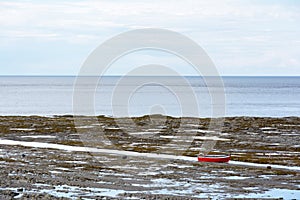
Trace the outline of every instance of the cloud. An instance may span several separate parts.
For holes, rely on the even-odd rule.
[[[85,48],[85,51],[90,51],[103,41],[121,32],[132,29],[148,27],[165,28],[180,32],[188,36],[200,44],[216,62],[222,73],[229,73],[236,69],[247,67],[254,73],[260,66],[264,65],[276,68],[278,73],[284,72],[280,66],[292,66],[296,68],[300,60],[299,55],[300,47],[299,40],[300,30],[299,26],[300,18],[300,4],[293,1],[253,1],[247,0],[243,1],[229,0],[198,1],[194,0],[180,1],[170,0],[160,1],[156,0],[152,1],[140,0],[122,1],[118,0],[114,1],[105,0],[97,1],[90,0],[82,1],[0,1],[0,48],[5,49],[9,46],[16,48],[27,48],[18,44],[43,43],[45,46],[52,42],[56,43],[55,51],[66,51],[66,47],[79,48]],[[62,63],[68,63],[60,57]],[[87,55],[79,55],[83,58]],[[53,62],[49,60],[44,62]],[[286,48],[288,46],[293,48]]]
[[[222,1],[169,1],[171,0],[150,2],[148,1],[89,1],[77,1],[71,2],[65,1],[57,2],[47,1],[43,2],[37,1],[13,2],[9,1],[4,1],[0,2],[0,26],[6,29],[16,29],[20,28],[30,31],[33,29],[51,30],[61,32],[82,32],[107,28],[120,28],[129,29],[133,27],[167,27],[175,29],[186,28],[192,31],[201,23],[217,22],[214,20],[220,20],[224,23],[246,21],[244,22],[269,21],[277,19],[285,20],[299,18],[299,9],[289,9],[288,7],[276,5],[269,5],[251,4],[246,1],[242,2],[224,0]],[[210,24],[212,29],[215,24]]]

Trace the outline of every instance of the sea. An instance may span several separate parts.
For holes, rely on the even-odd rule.
[[[208,85],[206,81],[206,77],[196,77],[192,76],[180,77],[127,77],[127,81],[122,81],[125,77],[118,76],[90,77],[90,79],[97,78],[96,84],[90,85],[89,84],[78,87],[78,77],[74,76],[0,76],[0,116],[25,115],[25,116],[34,115],[46,116],[61,115],[73,115],[79,113],[74,111],[74,104],[78,105],[78,96],[74,95],[79,89],[83,97],[90,97],[79,100],[84,101],[92,102],[93,106],[93,111],[95,115],[101,115],[118,117],[123,116],[141,116],[151,114],[159,114],[172,116],[211,117],[215,117],[214,109],[221,110],[220,114],[226,117],[235,116],[278,117],[300,116],[300,77],[239,77],[235,76],[220,77],[223,85],[213,84]],[[85,90],[92,95],[85,95]],[[84,102],[81,102],[84,109]]]

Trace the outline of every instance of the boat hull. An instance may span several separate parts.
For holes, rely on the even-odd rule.
[[[229,162],[230,159],[230,155],[207,155],[205,156],[198,156],[198,161],[201,162]]]

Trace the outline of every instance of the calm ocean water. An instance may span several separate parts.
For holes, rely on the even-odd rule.
[[[300,116],[300,77],[223,77],[225,88],[226,102],[225,111],[225,116],[269,116],[273,117],[292,116]],[[2,76],[0,79],[0,92],[1,96],[0,105],[0,115],[50,115],[73,114],[72,102],[75,77],[27,77],[21,76],[17,77],[7,76]],[[168,79],[171,86],[178,88],[175,93],[171,91],[166,87],[155,84],[150,84],[143,86],[136,85],[137,89],[131,95],[127,102],[126,107],[129,116],[139,116],[152,113],[157,113],[175,116],[182,116],[182,106],[190,106],[188,105],[181,105],[177,97],[178,93],[184,96],[189,90],[184,85],[180,85],[176,77],[162,77],[162,79]],[[101,115],[106,115],[110,116],[115,115],[113,109],[119,110],[123,105],[112,105],[112,100],[116,86],[123,87],[125,92],[128,85],[118,85],[117,83],[120,77],[104,77],[95,92],[95,113]],[[211,97],[203,79],[196,77],[185,77],[191,86],[190,87],[196,95],[200,117],[207,117],[211,116],[212,108]],[[145,77],[131,77],[129,85],[137,83],[141,79],[145,79]],[[216,91],[222,91],[221,88],[212,88]]]

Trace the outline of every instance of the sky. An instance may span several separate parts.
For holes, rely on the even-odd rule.
[[[89,0],[51,0],[40,1],[34,0],[12,1],[0,1],[0,75],[77,75],[82,65],[92,51],[103,42],[114,36],[123,32],[140,28],[162,28],[178,32],[197,42],[206,52],[213,61],[220,74],[224,76],[300,76],[300,0],[263,0],[214,0],[210,1],[190,0],[181,1],[175,0],[130,0],[99,0],[95,1]],[[119,59],[110,68],[107,75],[120,75],[139,65],[152,64],[160,64],[167,65],[184,75],[194,75],[193,68],[172,54],[144,50],[130,54]]]

